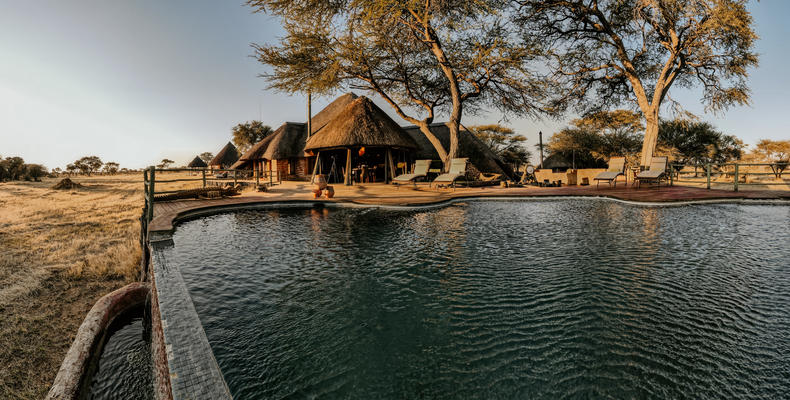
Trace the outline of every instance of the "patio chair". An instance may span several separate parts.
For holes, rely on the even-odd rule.
[[[609,166],[607,171],[601,173],[594,177],[594,180],[597,181],[597,188],[600,184],[600,181],[606,181],[611,187],[613,182],[616,188],[616,181],[619,176],[624,176],[625,166],[625,157],[612,157],[609,162]]]
[[[460,178],[465,176],[467,172],[467,168],[468,158],[453,158],[450,164],[450,168],[448,172],[440,175],[434,179],[432,183],[441,184],[449,184],[454,187],[456,180]]]
[[[640,187],[642,181],[651,182],[656,182],[660,186],[661,180],[666,179],[667,161],[668,163],[667,157],[653,157],[648,170],[638,173],[635,178],[637,183],[637,186]]]
[[[416,179],[426,177],[431,164],[431,160],[416,160],[414,169],[413,173],[407,174],[403,174],[396,176],[391,183],[397,186],[401,184],[412,183],[416,186]]]

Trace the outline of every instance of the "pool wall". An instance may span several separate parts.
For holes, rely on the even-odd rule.
[[[137,282],[128,285],[104,296],[95,303],[82,323],[70,348],[47,395],[46,399],[72,399],[79,398],[85,391],[90,382],[91,370],[97,357],[100,353],[100,348],[109,327],[115,318],[127,311],[146,302],[150,293],[150,287],[147,283]]]
[[[150,257],[148,270],[152,288],[152,348],[154,363],[154,394],[156,399],[232,399],[230,392],[216,361],[203,328],[178,268],[169,266],[166,259],[161,256],[162,249],[172,245],[172,241],[167,239],[149,242]]]

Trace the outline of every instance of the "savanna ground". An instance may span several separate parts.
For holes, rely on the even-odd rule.
[[[85,187],[71,190],[55,190],[50,188],[60,180],[47,178],[40,182],[0,182],[0,399],[15,399],[44,398],[87,312],[100,297],[139,278],[140,247],[139,242],[140,227],[139,220],[143,204],[142,173],[110,176],[71,177]]]

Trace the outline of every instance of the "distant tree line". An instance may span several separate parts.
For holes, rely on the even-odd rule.
[[[40,181],[42,177],[49,175],[46,167],[40,164],[29,164],[25,163],[23,158],[14,156],[4,158],[0,157],[0,181],[24,180],[27,181]]]

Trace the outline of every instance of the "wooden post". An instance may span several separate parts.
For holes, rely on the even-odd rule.
[[[256,189],[259,185],[259,172],[256,166],[254,169],[254,176],[256,184]]]
[[[387,150],[387,156],[390,175],[389,176],[389,181],[387,180],[385,175],[385,183],[390,183],[392,180],[396,175],[391,149],[389,147]]]
[[[202,184],[203,188],[206,188],[206,170],[204,167],[202,170]]]
[[[320,151],[318,151],[316,155],[316,158],[314,166],[312,175],[310,181],[311,185],[312,184],[314,183],[314,179],[318,171],[319,164],[320,158]]]
[[[739,180],[739,166],[736,162],[735,165],[734,178],[734,191],[738,192]]]
[[[709,163],[707,164],[706,165],[707,184],[707,189],[710,189],[711,187],[711,164]]]
[[[674,182],[674,169],[672,163],[669,163],[669,168],[670,182],[670,186],[673,186]]]
[[[347,151],[345,182],[344,182],[346,186],[350,186],[352,185],[351,176],[351,162],[352,152],[351,148],[348,148]]]
[[[149,223],[153,218],[154,208],[155,179],[155,167],[150,165],[149,170],[149,175],[148,198],[148,219]]]
[[[237,171],[235,170],[233,170],[233,174],[234,188],[237,184]]]

